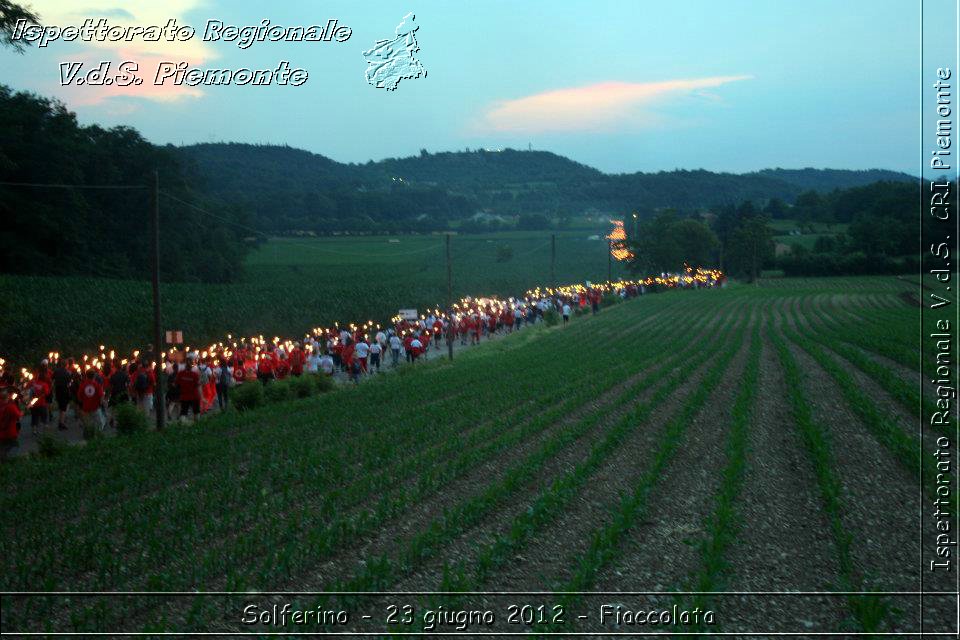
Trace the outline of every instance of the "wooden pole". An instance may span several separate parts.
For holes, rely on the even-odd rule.
[[[556,256],[556,234],[552,234],[551,239],[551,255],[550,278],[550,284],[551,288],[556,288],[557,283],[556,282],[555,270]]]
[[[608,261],[608,282],[612,281],[612,255],[613,241],[608,239],[608,249],[607,253]]]
[[[448,328],[447,336],[448,356],[451,361],[453,360],[453,347],[454,337],[453,333],[452,284],[452,261],[451,256],[450,233],[446,234],[446,252],[447,274],[447,302]]]
[[[163,430],[165,426],[166,409],[164,395],[163,367],[161,355],[163,340],[161,313],[160,286],[160,229],[159,176],[158,171],[154,169],[153,184],[152,238],[153,242],[152,286],[153,300],[153,351],[152,356],[154,360],[156,383],[155,391],[156,413],[156,426],[158,431]]]

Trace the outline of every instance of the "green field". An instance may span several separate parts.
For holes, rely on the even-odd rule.
[[[839,234],[845,232],[849,225],[842,223],[811,223],[805,226],[793,219],[776,219],[769,223],[775,234],[773,238],[776,243],[801,246],[812,250],[818,238],[823,237],[835,237]],[[800,235],[791,233],[799,231]]]
[[[379,322],[390,318],[400,308],[443,305],[447,289],[444,237],[438,236],[369,237],[272,239],[248,257],[241,282],[227,285],[170,283],[161,286],[165,329],[182,330],[186,341],[194,345],[224,338],[225,334],[299,336],[316,326],[373,319]],[[77,277],[58,278],[0,275],[0,316],[11,320],[0,325],[0,356],[14,362],[38,358],[53,350],[66,354],[89,353],[102,343],[123,350],[141,348],[152,341],[152,301],[150,283]],[[515,295],[535,286],[550,283],[550,234],[546,232],[505,232],[489,235],[453,236],[451,243],[454,296],[490,294]],[[557,232],[556,278],[560,284],[607,280],[606,240],[589,240],[587,232]],[[511,248],[513,258],[499,263],[498,250],[503,245]],[[613,266],[614,278],[622,274],[619,263]]]
[[[698,595],[592,596],[587,591],[748,591],[915,592],[919,558],[935,549],[934,528],[918,529],[917,513],[936,491],[933,441],[954,427],[919,429],[919,307],[906,303],[902,292],[917,293],[917,285],[896,278],[776,279],[758,285],[647,295],[559,327],[538,327],[463,352],[454,362],[434,361],[324,395],[126,438],[104,440],[48,458],[24,459],[0,467],[4,552],[0,561],[2,590],[240,591],[244,595],[3,597],[4,630],[262,632],[319,630],[243,624],[245,607],[292,603],[296,609],[349,610],[349,621],[324,628],[341,632],[414,632],[432,628],[428,611],[496,610],[492,626],[470,626],[473,631],[613,632],[595,615],[601,604],[629,603],[629,608],[699,608],[715,612],[717,626],[687,625],[682,631],[847,633],[916,630],[918,600],[908,595],[840,595],[763,597]],[[926,596],[927,632],[948,631],[954,599]],[[951,573],[927,573],[924,589],[951,591]],[[509,621],[511,603],[533,606],[531,620]],[[440,591],[432,595],[358,596],[341,592]],[[475,592],[546,590],[566,595],[495,596]],[[392,606],[409,604],[411,616],[399,609],[396,624],[386,622]]]

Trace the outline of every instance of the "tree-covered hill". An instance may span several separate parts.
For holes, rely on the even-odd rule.
[[[905,173],[880,169],[855,170],[817,169],[812,168],[794,169],[775,168],[758,171],[757,175],[773,178],[796,186],[802,191],[811,190],[823,192],[853,187],[865,186],[880,181],[917,181],[916,177]]]
[[[718,173],[702,170],[679,170],[650,173],[607,174],[551,152],[506,149],[501,151],[477,150],[432,153],[422,150],[419,155],[355,164],[339,163],[324,156],[288,147],[223,143],[187,146],[176,149],[200,168],[208,190],[226,201],[235,202],[251,209],[261,229],[279,233],[296,230],[327,231],[426,230],[445,227],[448,220],[469,217],[479,211],[502,215],[543,214],[550,218],[573,216],[592,211],[615,213],[637,210],[646,218],[659,208],[693,209],[752,201],[761,203],[775,198],[790,204],[805,191],[825,192],[885,180],[914,180],[910,175],[885,170],[773,169],[744,174]]]
[[[211,202],[197,180],[198,172],[181,153],[148,143],[136,130],[122,126],[110,129],[80,125],[62,103],[25,92],[15,92],[0,83],[0,184],[0,273],[62,275],[80,274],[124,278],[142,278],[150,275],[152,250],[153,172],[158,171],[161,185],[161,273],[166,280],[224,282],[236,279],[241,272],[251,221],[231,202]]]

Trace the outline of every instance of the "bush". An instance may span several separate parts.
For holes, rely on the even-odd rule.
[[[264,392],[267,403],[273,403],[281,402],[293,398],[294,394],[289,380],[284,380],[280,381],[273,381],[264,386]]]
[[[67,446],[62,440],[48,433],[43,433],[38,440],[38,449],[37,453],[42,457],[54,457],[59,455],[64,452]]]
[[[114,416],[116,423],[117,433],[129,435],[147,430],[147,417],[144,413],[131,403],[127,402],[118,405],[114,409]]]
[[[614,293],[610,293],[605,295],[601,299],[601,307],[608,307],[621,302],[620,296]]]
[[[249,410],[261,406],[265,403],[264,389],[264,385],[258,381],[254,380],[237,386],[235,389],[231,390],[231,398],[233,405],[239,411]]]
[[[290,380],[290,385],[293,396],[297,398],[305,398],[313,395],[317,393],[317,388],[315,378],[317,377],[310,375],[303,375],[299,377],[295,377]]]
[[[543,319],[544,323],[548,326],[554,326],[558,324],[560,320],[560,316],[556,309],[550,308],[545,311],[543,315]]]
[[[318,393],[324,393],[334,389],[334,381],[333,376],[321,373],[314,376],[314,384]]]

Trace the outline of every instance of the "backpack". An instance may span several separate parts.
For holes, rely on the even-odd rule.
[[[148,390],[149,386],[149,379],[147,373],[144,371],[140,371],[135,379],[134,388],[138,393],[144,393]]]

